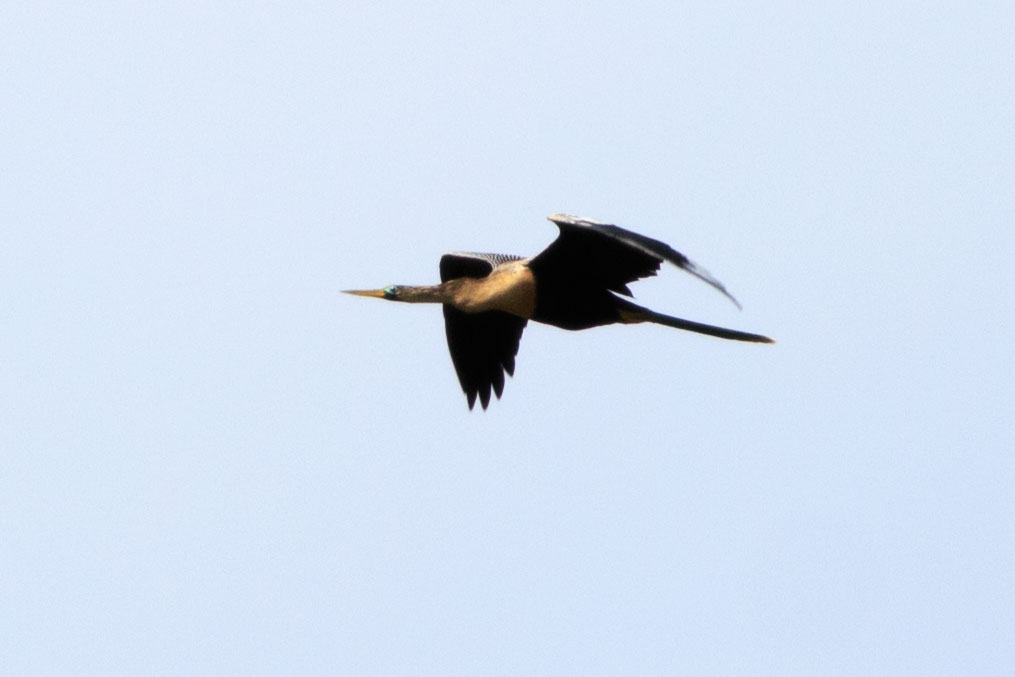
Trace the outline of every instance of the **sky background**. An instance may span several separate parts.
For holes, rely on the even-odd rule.
[[[602,675],[1010,675],[1015,668],[1015,328],[1015,47],[1015,13],[1009,3],[540,2],[505,3],[77,3],[5,2],[0,8],[0,447],[0,670],[5,674]],[[606,220],[666,241],[714,273],[743,302],[743,311],[677,268],[634,286],[638,300],[662,312],[774,336],[774,347],[727,342],[650,325],[573,333],[530,323],[503,400],[470,414],[447,355],[440,309],[342,296],[340,289],[435,283],[439,256],[450,249],[535,254],[556,236],[553,211]]]

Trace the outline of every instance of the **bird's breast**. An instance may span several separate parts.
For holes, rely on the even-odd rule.
[[[467,313],[475,313],[499,310],[527,319],[533,315],[536,303],[536,284],[531,270],[519,260],[498,267],[485,278],[469,278],[456,292],[454,298],[455,307]]]

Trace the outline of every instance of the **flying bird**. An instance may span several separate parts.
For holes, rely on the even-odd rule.
[[[559,227],[559,237],[538,255],[528,258],[502,254],[454,252],[443,255],[439,264],[441,284],[432,286],[393,285],[377,290],[349,290],[344,293],[411,303],[442,303],[447,341],[453,363],[471,411],[478,397],[484,410],[488,407],[492,390],[499,399],[505,383],[504,372],[513,376],[520,338],[529,319],[573,331],[615,323],[630,324],[649,322],[726,339],[760,343],[774,343],[768,337],[668,316],[633,303],[627,283],[655,274],[665,260],[713,286],[740,308],[740,304],[716,278],[665,243],[613,225],[565,214],[553,214],[547,218]]]

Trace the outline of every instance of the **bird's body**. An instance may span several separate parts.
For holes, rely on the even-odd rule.
[[[536,283],[535,278],[525,259],[509,260],[495,266],[487,277],[479,278],[465,277],[453,278],[446,283],[453,285],[452,304],[461,311],[471,314],[493,311],[503,311],[524,319],[532,318],[536,305]]]
[[[759,335],[707,325],[665,315],[639,306],[626,298],[631,296],[627,283],[654,274],[665,260],[704,280],[737,303],[718,280],[666,244],[615,226],[557,213],[548,218],[560,227],[560,236],[541,253],[529,259],[510,255],[457,252],[443,255],[440,262],[441,285],[420,287],[390,286],[380,290],[347,292],[412,303],[438,303],[443,304],[448,345],[455,368],[471,409],[478,395],[484,410],[489,404],[491,388],[498,397],[502,394],[505,370],[511,376],[522,332],[528,319],[574,331],[613,323],[650,322],[733,340],[768,343],[772,340]]]

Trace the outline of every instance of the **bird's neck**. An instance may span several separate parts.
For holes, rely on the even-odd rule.
[[[452,303],[454,286],[449,283],[458,281],[456,279],[440,285],[428,286],[418,286],[404,287],[400,289],[396,300],[409,303]]]

